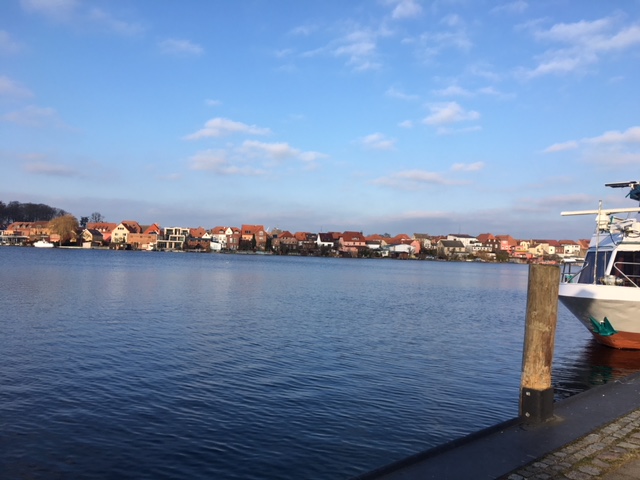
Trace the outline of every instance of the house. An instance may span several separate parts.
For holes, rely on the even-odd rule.
[[[373,251],[381,251],[387,244],[385,238],[377,234],[365,237],[365,241],[368,248]]]
[[[142,233],[142,229],[138,222],[131,220],[125,220],[118,225],[111,233],[111,244],[128,244],[128,237],[130,233]]]
[[[432,242],[431,238],[428,234],[418,233],[414,233],[413,238],[414,240],[418,240],[420,243],[422,248],[425,249],[431,249],[432,247]]]
[[[305,252],[315,251],[317,247],[317,243],[318,235],[314,233],[306,232],[296,232],[294,235],[297,240],[298,244],[298,248],[301,252]]]
[[[566,257],[580,257],[580,243],[570,240],[559,240],[558,242],[560,245],[562,250],[559,254]]]
[[[464,245],[465,249],[471,244],[474,243],[479,243],[479,240],[477,238],[467,234],[448,234],[446,238],[446,240],[452,240],[461,242]]]
[[[5,229],[3,235],[2,243],[10,245],[21,245],[26,243],[29,239],[30,234],[31,230],[31,226],[32,222],[15,222],[8,225]]]
[[[532,247],[530,247],[530,252],[536,256],[540,257],[547,255],[557,255],[560,251],[561,246],[558,241],[552,240],[543,240],[540,239],[536,240],[532,240]]]
[[[103,237],[103,244],[107,244],[111,243],[111,238],[112,232],[119,224],[104,222],[88,222],[85,228],[91,230],[95,230],[101,233]]]
[[[409,256],[418,255],[421,250],[421,243],[419,240],[411,239],[408,235],[402,234],[387,240],[387,247],[382,247],[392,256]]]
[[[323,233],[318,233],[316,242],[318,247],[325,250],[330,249],[332,250],[337,248],[337,240],[335,236],[334,237],[334,232],[321,232]]]
[[[97,230],[85,228],[82,233],[81,236],[84,248],[98,247],[103,245],[104,238],[102,233]]]
[[[509,235],[498,235],[494,238],[499,242],[499,250],[505,251],[509,253],[513,252],[518,244],[518,241],[513,238]]]
[[[358,256],[360,252],[366,250],[367,246],[365,236],[359,232],[344,232],[340,237],[338,243],[338,249],[341,254],[349,256]]]
[[[272,247],[275,251],[279,253],[283,253],[296,252],[298,249],[298,240],[295,235],[288,231],[281,231],[272,240]]]
[[[267,244],[270,237],[262,225],[252,225],[244,224],[241,228],[241,242],[247,242],[245,245],[246,249],[266,250]]]
[[[383,256],[388,256],[393,258],[397,258],[406,259],[413,256],[417,253],[416,248],[420,249],[420,242],[414,239],[415,245],[413,245],[406,243],[398,243],[389,245],[385,247],[385,251]]]
[[[211,248],[216,251],[225,250],[229,250],[233,251],[238,249],[240,241],[240,230],[236,227],[216,226],[210,230],[210,238]],[[202,238],[206,238],[205,234]]]
[[[480,234],[476,237],[479,243],[486,244],[490,242],[495,242],[496,239],[494,235],[490,233],[482,233],[484,234]]]
[[[465,254],[466,250],[464,245],[461,241],[457,240],[439,240],[437,244],[437,252],[439,257],[448,258],[454,258],[459,257]]]
[[[189,229],[181,227],[168,227],[164,229],[163,238],[158,238],[157,243],[157,250],[183,250],[189,235]]]
[[[161,229],[159,225],[154,223],[152,226],[142,227],[143,231],[139,233],[129,233],[127,241],[132,247],[136,249],[151,250],[157,248],[157,241],[161,234]]]

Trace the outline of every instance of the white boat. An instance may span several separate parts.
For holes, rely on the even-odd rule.
[[[42,239],[35,242],[34,242],[33,246],[39,248],[53,248],[54,246],[54,244],[45,240],[46,239]]]
[[[570,212],[562,212],[562,215],[577,215],[596,214],[596,230],[592,238],[584,261],[565,264],[559,287],[559,300],[590,330],[597,342],[611,347],[623,349],[640,349],[640,221],[632,213],[640,212],[640,207],[604,209],[601,204],[598,210]],[[628,182],[605,184],[614,188],[630,188],[628,198],[640,202],[640,182]],[[626,214],[626,218],[622,218],[622,214]]]

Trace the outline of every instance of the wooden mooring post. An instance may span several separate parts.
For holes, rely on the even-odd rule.
[[[527,296],[526,319],[524,342],[520,400],[520,416],[526,423],[535,424],[543,422],[553,417],[553,389],[551,385],[551,377],[557,319],[559,280],[559,267],[551,265],[534,265],[529,266],[529,274]]]

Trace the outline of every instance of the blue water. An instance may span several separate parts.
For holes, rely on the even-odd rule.
[[[526,266],[467,263],[78,250],[1,247],[0,252],[0,478],[271,479],[341,479],[361,473],[513,417],[517,415],[528,270]],[[556,345],[554,381],[557,399],[639,369],[635,356],[621,355],[594,346],[585,330],[561,306]]]

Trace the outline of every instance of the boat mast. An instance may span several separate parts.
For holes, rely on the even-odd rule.
[[[596,235],[596,243],[594,263],[593,276],[593,283],[595,286],[597,277],[598,259],[598,251],[600,240],[600,222],[602,206],[602,200],[599,200],[598,214],[597,218]]]

